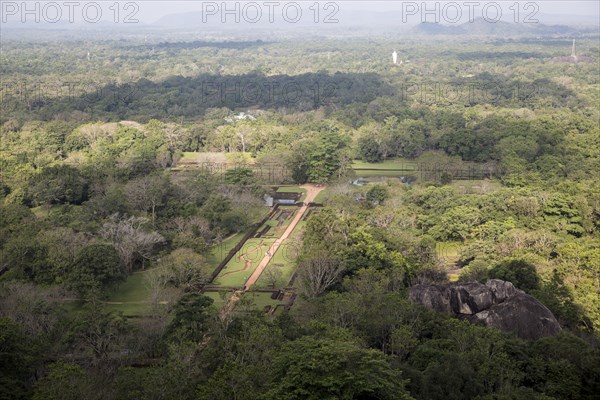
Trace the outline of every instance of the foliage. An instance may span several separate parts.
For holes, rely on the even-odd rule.
[[[365,350],[351,342],[337,341],[306,337],[287,344],[275,359],[274,372],[275,376],[273,387],[268,393],[266,398],[273,399],[283,396],[293,399],[343,399],[366,398],[395,399],[411,399],[404,388],[405,382],[401,380],[399,374],[391,368],[384,356],[375,350]]]

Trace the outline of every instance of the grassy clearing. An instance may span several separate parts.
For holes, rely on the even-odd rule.
[[[455,263],[458,261],[463,244],[458,242],[437,242],[436,245],[436,255],[443,260],[448,263]]]
[[[151,305],[149,301],[151,290],[146,280],[149,273],[157,271],[157,268],[136,272],[128,276],[125,282],[116,287],[113,292],[109,295],[107,307],[111,310],[117,312],[121,312],[126,316],[143,316],[148,314],[151,309]],[[181,290],[173,288],[170,292],[180,294]],[[124,304],[110,304],[110,302],[122,303]]]
[[[242,300],[241,307],[246,306],[257,309],[261,311],[267,306],[271,306],[284,305],[285,303],[279,300],[271,299],[271,292],[248,292],[243,295]]]
[[[145,270],[147,271],[138,272],[131,274],[126,280],[126,281],[120,284],[109,297],[109,301],[122,302],[135,302],[147,300],[150,294],[150,290],[146,282],[146,276],[148,272],[153,270]]]
[[[221,308],[228,300],[231,295],[231,292],[225,291],[221,291],[219,292],[207,292],[201,293],[204,295],[211,298],[214,302],[213,304],[218,308]]]
[[[410,171],[392,170],[355,170],[356,177],[397,177],[410,175],[411,173]]]
[[[414,160],[399,158],[386,160],[380,163],[370,163],[359,160],[355,160],[352,164],[352,168],[355,170],[367,169],[374,170],[380,170],[391,169],[396,170],[409,171],[416,170],[416,164]]]
[[[68,206],[59,204],[49,205],[51,206],[43,205],[39,206],[30,209],[36,217],[41,219],[49,217],[53,213],[60,212],[63,207],[68,207],[73,209],[77,209],[81,207],[80,205],[70,205]]]
[[[316,203],[322,203],[327,199],[329,198],[330,194],[329,188],[325,188],[324,190],[320,191],[314,199],[313,202]]]
[[[39,206],[37,207],[31,208],[32,213],[38,218],[45,218],[49,215],[49,211],[47,207],[45,206]]]
[[[281,288],[286,287],[295,269],[295,265],[288,255],[292,252],[287,248],[290,246],[288,240],[286,240],[271,259],[269,263],[259,278],[256,284],[258,288]],[[280,271],[280,274],[274,287],[272,285],[270,277],[270,273],[276,270]]]
[[[229,153],[219,152],[183,152],[182,157],[179,159],[179,163],[201,163],[205,162],[224,163],[232,163],[241,162],[252,163],[254,160],[249,152],[244,153],[242,152],[233,152]]]
[[[183,152],[183,154],[181,158],[180,157],[180,162],[194,162],[198,161],[200,153],[196,152]]]
[[[107,309],[113,312],[121,313],[126,317],[141,317],[149,315],[151,311],[152,307],[150,303],[124,303],[122,304],[106,304]]]

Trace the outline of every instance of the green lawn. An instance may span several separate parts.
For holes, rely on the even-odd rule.
[[[407,171],[416,170],[416,164],[414,160],[400,158],[386,160],[380,163],[370,163],[359,160],[355,160],[352,164],[352,168],[356,170],[365,169],[391,169]]]
[[[398,177],[403,176],[412,175],[411,171],[393,170],[366,170],[368,169],[363,170],[359,169],[360,170],[355,170],[356,177],[374,177],[378,176],[387,177]]]
[[[226,291],[223,291],[219,292],[203,292],[202,294],[213,299],[215,307],[220,308],[227,302],[231,294],[231,292]]]
[[[183,152],[183,154],[180,160],[180,161],[189,162],[197,161],[199,158],[200,153],[196,152]]]
[[[462,243],[456,242],[437,242],[436,245],[436,253],[438,257],[449,263],[454,263],[459,260],[460,252],[463,246]]]
[[[39,206],[37,207],[31,208],[32,213],[37,217],[40,218],[46,218],[51,214],[56,211],[60,211],[62,207],[66,207],[66,206],[58,204],[54,204],[56,205],[50,205],[49,207],[46,205]],[[67,207],[71,207],[74,209],[81,207],[80,205],[71,205]]]
[[[315,203],[323,203],[329,196],[330,195],[329,188],[325,188],[317,194],[313,201]]]
[[[181,160],[188,161],[196,161],[196,160],[204,162],[204,161],[221,162],[234,162],[240,160],[250,161],[253,160],[251,152],[187,152],[183,152]]]
[[[209,263],[215,268],[218,266],[234,247],[238,244],[245,234],[245,232],[241,232],[227,238],[217,245],[212,248],[210,255],[208,258]]]
[[[295,266],[289,256],[295,249],[288,249],[288,246],[294,246],[294,244],[290,245],[287,239],[279,248],[261,275],[256,284],[257,287],[262,288],[273,288],[269,278],[269,272],[275,270],[281,271],[281,273],[274,288],[281,288],[286,287],[295,269]]]
[[[271,299],[271,292],[255,292],[251,291],[244,294],[242,298],[242,304],[246,304],[253,308],[257,309],[262,311],[266,306],[271,305],[271,306],[284,305],[285,303],[281,301]]]
[[[129,302],[146,301],[151,293],[145,279],[147,272],[152,270],[145,270],[147,271],[138,272],[131,274],[126,281],[120,284],[109,297],[109,301],[122,302]]]
[[[283,288],[287,286],[292,276],[296,269],[295,258],[300,250],[301,244],[300,239],[307,221],[301,220],[296,227],[290,236],[278,249],[261,275],[256,284],[257,287],[262,288],[272,288],[269,277],[269,271],[276,269],[282,272],[277,281],[275,288]]]
[[[275,239],[262,239],[250,238],[244,245],[227,264],[213,282],[214,284],[229,287],[243,287],[247,280],[254,271],[262,259],[269,248],[274,243]],[[252,264],[250,268],[245,271],[246,263],[245,259],[251,260]],[[239,256],[245,255],[244,258]],[[262,243],[262,247],[258,247]]]
[[[272,228],[267,232],[268,237],[258,238],[252,238],[248,239],[241,249],[227,264],[213,282],[213,284],[229,287],[242,287],[258,265],[270,247],[274,242],[285,230],[291,222],[293,215],[290,215],[279,227],[277,219],[271,218],[264,223],[256,232],[259,232],[268,225]],[[235,237],[229,238],[217,249],[213,253],[210,260],[216,267],[225,257],[229,252],[241,239],[244,235],[240,234],[239,237]],[[243,254],[247,254],[245,258],[252,261],[252,267],[244,271],[246,262],[243,257],[238,257]],[[292,206],[282,206],[279,210],[288,211],[297,211],[298,207]],[[263,244],[259,251],[259,246],[262,242]]]
[[[138,317],[145,316],[150,314],[151,308],[151,304],[147,303],[127,303],[123,304],[106,304],[107,309],[114,312],[120,312],[126,317]]]

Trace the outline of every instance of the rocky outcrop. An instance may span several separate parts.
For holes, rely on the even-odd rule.
[[[524,339],[533,340],[546,336],[554,335],[560,331],[560,326],[552,313],[541,303],[533,297],[515,288],[511,282],[494,279],[487,281],[485,285],[477,282],[461,284],[435,285],[416,285],[410,289],[409,298],[411,302],[421,304],[433,310],[454,315],[485,326],[496,328],[505,332],[513,332],[518,336]]]

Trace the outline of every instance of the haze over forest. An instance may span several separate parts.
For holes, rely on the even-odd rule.
[[[280,399],[533,400],[595,400],[600,385],[600,4],[592,1],[406,2],[365,1],[309,2],[155,2],[1,2],[0,12],[0,400],[263,400]]]

